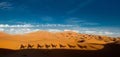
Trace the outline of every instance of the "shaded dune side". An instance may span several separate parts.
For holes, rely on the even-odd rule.
[[[21,50],[12,50],[4,49],[0,49],[0,54],[2,54],[1,57],[119,57],[120,55],[120,44],[112,43],[107,44],[103,45],[105,46],[105,48],[101,50],[78,50],[64,49],[51,49],[53,50],[47,49],[27,49],[23,50],[25,49]],[[8,54],[5,54],[6,53]]]

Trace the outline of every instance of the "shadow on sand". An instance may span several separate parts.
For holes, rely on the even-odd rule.
[[[0,57],[119,57],[120,55],[120,44],[107,44],[106,46],[105,44],[105,48],[101,50],[95,50],[97,51],[89,50],[78,50],[64,49],[29,49],[15,50],[4,49],[0,49]]]

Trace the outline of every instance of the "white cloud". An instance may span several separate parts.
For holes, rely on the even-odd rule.
[[[4,29],[2,28],[0,28],[0,31],[4,31]]]
[[[111,27],[112,28],[108,27],[110,28],[106,27],[102,28],[98,27],[89,28],[81,27],[80,29],[79,27],[79,32],[82,33],[89,34],[102,35],[110,36],[115,37],[120,37],[120,30],[118,29],[113,28]],[[78,28],[77,27],[77,29],[78,29]]]
[[[90,28],[86,27],[82,27],[74,25],[70,25],[66,24],[68,25],[64,24],[45,24],[33,25],[29,24],[21,25],[12,25],[4,24],[0,24],[0,31],[1,31],[11,34],[24,34],[37,31],[44,30],[51,32],[60,32],[67,31],[71,31],[79,33],[90,34],[100,35],[104,35],[116,37],[120,37],[120,30],[115,28],[113,28],[107,27],[109,28],[105,27],[100,28],[102,27],[94,27]]]
[[[114,33],[110,32],[104,32],[105,34],[112,35]]]
[[[12,34],[23,34],[37,31],[42,30],[46,30],[50,32],[59,32],[64,30],[60,30],[60,28],[65,28],[74,27],[74,25],[62,24],[44,24],[34,25],[30,24],[18,25],[12,25],[4,24],[0,24],[0,31],[1,31]]]
[[[11,6],[13,5],[8,2],[0,2],[0,9],[7,9],[14,8]]]
[[[97,32],[95,31],[85,31],[85,33],[87,33],[92,34]]]
[[[74,27],[75,25],[63,24],[42,24],[36,25],[38,24],[34,25],[30,24],[16,25],[12,25],[4,24],[0,24],[0,27]]]
[[[101,25],[99,23],[91,22],[84,20],[82,19],[84,18],[80,18],[72,17],[67,19],[66,18],[66,23],[71,24],[71,23],[74,24],[80,24],[78,25],[83,26],[90,25],[88,26],[97,25]]]
[[[62,32],[62,30],[58,29],[48,29],[49,32]]]
[[[92,31],[89,30],[84,32],[87,34],[91,34],[104,35],[110,35],[108,36],[115,34],[116,34],[116,33],[108,31],[98,31],[100,30]]]
[[[34,27],[34,26],[30,24],[18,25],[12,25],[4,24],[0,24],[0,27]]]
[[[78,33],[80,32],[78,30],[74,30],[66,29],[63,31],[70,31]]]

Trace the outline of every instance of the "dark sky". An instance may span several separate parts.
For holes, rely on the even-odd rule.
[[[100,27],[108,27],[113,28],[120,29],[120,0],[0,0],[0,24],[16,25],[21,24],[53,24],[64,24],[77,25],[83,27],[93,28]]]

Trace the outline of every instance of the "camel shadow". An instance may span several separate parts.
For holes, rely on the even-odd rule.
[[[120,55],[120,44],[110,44],[112,43],[104,45],[105,47],[103,49],[99,50],[80,50],[66,49],[26,49],[14,50],[4,49],[0,49],[0,57],[41,57],[39,56],[46,57],[67,57],[65,56],[70,57],[119,57]]]

